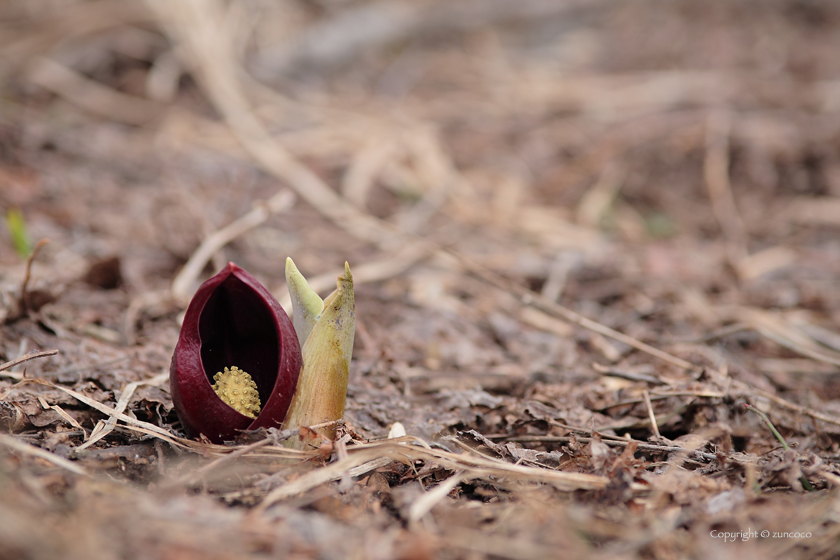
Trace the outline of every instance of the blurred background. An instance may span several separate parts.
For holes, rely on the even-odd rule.
[[[836,10],[830,2],[804,1],[619,4],[613,2],[485,1],[358,2],[349,0],[236,2],[9,1],[2,6],[3,136],[2,208],[22,213],[31,241],[48,236],[69,267],[78,259],[119,256],[130,292],[157,288],[177,271],[204,238],[284,188],[298,194],[294,210],[272,217],[228,248],[249,270],[280,278],[284,254],[295,254],[309,274],[334,269],[347,254],[359,262],[398,252],[400,232],[419,233],[473,255],[492,268],[509,270],[541,290],[550,276],[554,298],[561,294],[564,274],[623,266],[612,252],[619,244],[652,252],[673,279],[674,258],[693,252],[688,263],[706,274],[706,290],[726,281],[725,272],[750,280],[809,255],[781,252],[762,260],[763,251],[821,236],[813,249],[829,250],[840,182],[837,123],[839,101]],[[808,294],[777,294],[791,306],[821,294],[816,277]],[[14,234],[6,227],[0,260],[15,263]],[[395,226],[383,233],[365,215]],[[644,277],[664,276],[644,268]]]
[[[840,209],[838,9],[831,1],[645,3],[463,0],[422,2],[329,0],[213,2],[102,1],[9,1],[0,6],[3,73],[0,196],[5,222],[0,253],[7,293],[17,288],[34,241],[50,238],[30,278],[45,303],[86,302],[98,298],[72,328],[129,346],[157,332],[146,324],[181,309],[199,282],[230,259],[254,273],[284,299],[283,262],[290,254],[319,290],[331,290],[344,259],[356,266],[361,292],[375,299],[367,313],[375,340],[377,326],[400,321],[387,306],[395,299],[410,306],[395,313],[407,322],[412,308],[437,310],[474,324],[482,319],[484,341],[469,352],[427,327],[411,360],[460,367],[510,361],[493,354],[512,317],[546,330],[545,317],[463,274],[463,269],[412,236],[421,236],[590,317],[639,338],[684,337],[745,319],[738,306],[807,311],[823,326],[837,325]],[[515,358],[544,363],[529,369],[558,373],[562,364],[529,351]],[[203,240],[233,223],[232,230],[184,269]],[[411,323],[405,344],[419,337]]]
[[[33,348],[59,347],[62,354],[29,366],[31,371],[114,400],[123,385],[166,371],[184,306],[198,284],[231,259],[255,275],[287,305],[283,267],[289,255],[320,292],[328,294],[347,259],[357,278],[358,331],[347,416],[366,436],[384,436],[395,420],[423,439],[455,426],[509,434],[529,401],[561,410],[565,423],[645,439],[653,434],[640,396],[652,376],[676,387],[731,395],[654,398],[662,435],[674,439],[709,425],[726,425],[742,452],[762,454],[775,448],[758,419],[734,409],[736,398],[770,395],[829,416],[840,412],[840,4],[829,0],[714,0],[708,1],[508,0],[7,0],[0,4],[0,317],[0,356],[10,360]],[[838,458],[840,427],[784,405],[777,420],[803,450],[832,465]],[[569,311],[669,352],[677,361],[660,361],[604,334],[571,325]],[[165,389],[130,408],[140,417],[165,425],[175,422]],[[20,393],[29,429],[54,430],[61,418],[46,420],[35,396]],[[593,540],[628,542],[626,550],[659,558],[669,554],[608,530]],[[49,238],[32,264],[24,310],[19,290],[34,243]],[[689,548],[700,547],[706,525],[687,521]],[[723,378],[691,376],[678,360],[718,372]],[[542,306],[523,304],[522,287],[542,295]],[[499,289],[498,274],[520,288]],[[52,448],[44,433],[30,441]]]

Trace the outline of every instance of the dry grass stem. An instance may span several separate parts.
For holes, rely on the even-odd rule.
[[[499,289],[517,296],[523,304],[532,306],[551,316],[559,318],[630,346],[686,370],[697,370],[696,366],[688,362],[585,317],[565,307],[546,299],[535,292],[512,282],[480,265],[454,252],[446,251],[450,255],[455,257],[466,270]]]
[[[86,470],[72,462],[40,448],[20,441],[10,435],[4,434],[0,434],[0,444],[16,452],[45,460],[61,468],[78,475],[87,476],[88,474]]]
[[[224,227],[212,233],[205,238],[172,282],[171,293],[175,299],[185,305],[194,291],[198,277],[216,252],[232,241],[263,223],[272,215],[288,211],[294,204],[294,196],[291,192],[282,190],[264,202],[257,201],[252,210]]]
[[[161,116],[164,110],[163,106],[145,99],[128,95],[103,86],[96,82],[51,59],[43,57],[33,62],[28,75],[31,82],[63,97],[75,105],[97,116],[132,125],[145,125]]]
[[[649,392],[646,389],[643,393],[644,402],[646,406],[652,429],[654,433],[655,438],[659,439],[662,437],[660,432],[655,414],[652,406]]]
[[[221,3],[217,1],[184,0],[178,3],[163,2],[159,0],[147,0],[151,7],[169,24],[174,39],[184,50],[188,57],[187,63],[191,65],[233,133],[256,162],[268,172],[289,184],[299,196],[341,227],[360,238],[380,243],[390,244],[377,220],[354,209],[309,169],[297,161],[271,137],[251,108],[243,92],[233,44],[233,33]]]
[[[34,350],[22,356],[4,363],[0,365],[0,372],[5,372],[1,375],[18,379],[23,379],[22,375],[12,372],[7,372],[5,371],[27,361],[43,357],[53,356],[60,352],[56,349],[49,350],[39,351]]]
[[[465,472],[455,472],[455,474],[439,484],[431,490],[423,495],[412,504],[409,510],[408,518],[410,523],[416,523],[422,518],[437,504],[442,500],[456,487],[466,480]]]
[[[145,385],[153,386],[161,384],[169,380],[169,373],[166,372],[148,380],[129,383],[122,389],[119,401],[108,419],[103,425],[97,424],[96,428],[98,428],[84,444],[78,447],[79,450],[85,449],[91,446],[106,436],[116,427],[117,423],[118,417],[124,413],[134,393],[138,386]]]
[[[471,478],[503,477],[530,484],[540,483],[549,484],[563,491],[573,491],[579,489],[596,489],[605,487],[608,482],[607,478],[593,475],[562,472],[513,464],[483,456],[477,457],[457,454],[427,447],[409,446],[399,445],[401,441],[412,442],[418,439],[409,436],[383,442],[369,443],[349,449],[350,455],[347,459],[339,460],[325,467],[312,471],[285,485],[277,488],[268,494],[258,507],[257,511],[263,511],[280,501],[309,490],[326,482],[339,479],[350,469],[387,457],[394,461],[409,463],[420,460],[431,461],[451,470],[463,470]]]

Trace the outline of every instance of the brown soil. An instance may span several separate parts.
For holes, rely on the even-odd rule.
[[[9,0],[0,7],[0,364],[34,351],[58,350],[0,370],[0,558],[52,559],[395,558],[840,558],[840,97],[840,5],[829,0],[583,2],[546,0],[287,0],[283,2],[200,0]],[[342,437],[301,458],[280,444],[277,431],[250,433],[224,447],[186,438],[171,405],[167,372],[184,310],[197,285],[231,260],[255,275],[283,302],[286,256],[325,294],[348,260],[356,278],[357,335]],[[197,250],[244,216],[255,221],[200,260]],[[385,439],[398,421],[409,435],[396,443]]]

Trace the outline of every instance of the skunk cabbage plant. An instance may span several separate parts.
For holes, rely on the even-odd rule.
[[[292,299],[294,323],[302,349],[303,367],[285,422],[285,427],[310,426],[341,418],[344,412],[348,381],[349,365],[351,360],[355,330],[355,313],[353,281],[349,265],[345,262],[345,274],[338,279],[337,289],[323,301],[309,286],[289,257],[286,263],[286,279]],[[334,437],[334,429],[328,428],[319,432],[330,439]]]
[[[286,275],[293,304],[294,325],[273,296],[251,274],[231,263],[199,287],[187,309],[170,368],[171,393],[175,410],[187,434],[193,437],[203,436],[215,443],[233,439],[243,431],[256,428],[309,426],[341,418],[345,405],[349,363],[351,358],[355,327],[353,283],[349,267],[345,262],[345,274],[339,278],[337,290],[323,302],[311,288],[289,258],[286,264]],[[333,437],[333,432],[329,429],[320,431],[326,437]]]

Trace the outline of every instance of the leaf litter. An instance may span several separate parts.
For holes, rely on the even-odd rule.
[[[604,2],[278,2],[53,2],[44,10],[21,0],[0,7],[0,67],[6,78],[0,112],[0,211],[15,220],[0,235],[0,486],[0,556],[33,558],[546,558],[557,557],[698,558],[741,555],[793,558],[837,557],[840,463],[840,247],[840,122],[837,6],[827,1],[720,2],[623,5]],[[310,431],[258,430],[223,446],[186,438],[172,410],[167,371],[186,300],[198,284],[231,259],[252,272],[284,303],[284,259],[291,254],[318,290],[331,290],[341,262],[354,265],[358,327],[345,417],[331,442]],[[31,240],[50,239],[28,261],[19,254],[21,231]],[[289,437],[303,438],[307,452],[282,446]]]

